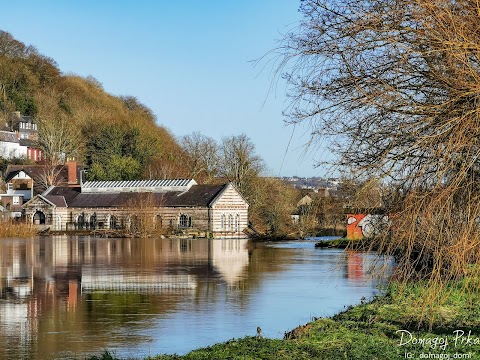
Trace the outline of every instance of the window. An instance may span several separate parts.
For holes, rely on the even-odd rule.
[[[235,219],[235,232],[238,232],[239,230],[240,215],[238,214],[236,214]]]
[[[117,220],[115,216],[110,216],[109,223],[110,230],[111,229],[116,229],[117,224]]]
[[[97,217],[95,212],[94,211],[93,215],[90,216],[90,229],[96,229],[97,223]]]
[[[192,222],[191,217],[184,214],[181,214],[179,220],[179,227],[183,228],[192,227]]]
[[[228,218],[228,230],[231,231],[233,230],[233,215],[230,214]]]
[[[161,229],[163,226],[163,220],[161,215],[156,215],[154,219],[155,229]]]
[[[226,229],[226,218],[225,214],[222,214],[221,221],[221,228],[224,232]]]
[[[19,205],[20,203],[19,196],[13,196],[13,205]]]
[[[77,229],[80,230],[84,228],[85,224],[85,217],[83,213],[81,214],[79,214],[76,219],[77,219],[76,224],[77,222]]]

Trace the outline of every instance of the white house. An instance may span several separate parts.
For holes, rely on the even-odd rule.
[[[21,146],[20,141],[17,136],[15,132],[0,131],[0,157],[5,159],[20,158],[27,158],[27,146]]]

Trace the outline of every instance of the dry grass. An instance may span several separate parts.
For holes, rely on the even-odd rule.
[[[34,228],[31,224],[20,223],[8,221],[0,221],[0,238],[15,237],[29,237],[34,236],[38,234],[38,229]]]

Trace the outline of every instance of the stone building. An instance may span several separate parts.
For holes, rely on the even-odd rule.
[[[169,180],[111,181],[88,181],[77,187],[53,186],[40,195],[36,195],[23,206],[27,221],[39,225],[50,226],[51,230],[74,230],[119,229],[134,230],[140,227],[142,223],[149,222],[157,229],[164,229],[168,231],[181,231],[185,233],[205,232],[214,237],[243,237],[243,231],[248,225],[248,204],[234,186],[230,183],[222,185],[198,185],[194,180],[182,179]]]

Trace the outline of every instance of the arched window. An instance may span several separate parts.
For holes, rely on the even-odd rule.
[[[228,219],[228,230],[231,231],[233,230],[233,215],[231,214],[229,214]]]
[[[77,216],[77,229],[83,229],[85,224],[85,218],[83,213]]]
[[[111,215],[109,221],[109,225],[110,229],[116,229],[117,225],[117,220],[116,216]]]
[[[157,230],[162,228],[163,226],[163,219],[161,215],[156,215],[154,219],[155,230],[156,228]]]
[[[235,219],[235,232],[239,232],[239,231],[240,215],[238,214],[236,214]]]
[[[46,218],[44,213],[40,211],[36,211],[36,212],[33,217],[33,223],[36,225],[41,225],[46,223]]]
[[[179,227],[183,228],[192,227],[192,221],[191,217],[184,214],[181,214],[179,218]]]
[[[56,228],[57,232],[58,230],[62,230],[62,219],[61,215],[57,215],[56,218],[55,230]]]
[[[90,229],[94,230],[96,229],[97,221],[97,217],[95,211],[90,217]]]
[[[221,229],[224,231],[226,231],[226,218],[225,214],[222,214],[221,219]]]

